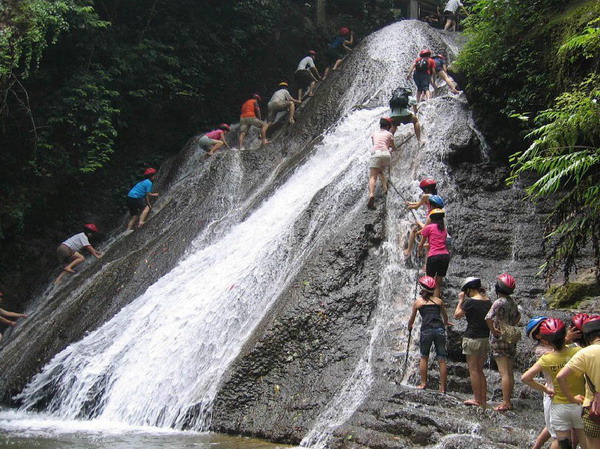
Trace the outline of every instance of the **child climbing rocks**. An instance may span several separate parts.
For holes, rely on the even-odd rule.
[[[442,393],[446,393],[447,383],[447,370],[446,359],[448,355],[446,348],[446,338],[445,327],[450,325],[444,303],[439,297],[434,296],[434,291],[436,284],[435,280],[429,276],[423,276],[418,281],[421,288],[420,296],[418,297],[413,305],[411,315],[409,319],[408,326],[409,331],[412,331],[417,312],[421,315],[420,346],[420,355],[419,370],[421,379],[421,383],[416,388],[423,389],[427,388],[427,380],[428,362],[432,344],[435,346],[436,356],[439,365],[440,373],[440,380],[439,389]]]
[[[262,99],[259,94],[253,94],[251,98],[244,102],[241,108],[240,124],[239,145],[240,150],[244,150],[244,141],[247,133],[251,126],[260,127],[260,131],[262,146],[270,143],[267,139],[266,135],[268,128],[268,123],[262,120],[261,119],[261,114],[260,103]]]
[[[483,369],[489,349],[489,330],[485,318],[492,304],[481,284],[481,279],[476,277],[467,277],[463,283],[454,316],[457,320],[466,316],[467,326],[462,341],[462,352],[466,357],[474,398],[464,401],[465,405],[479,406],[486,407],[487,399],[487,381]]]
[[[353,51],[350,47],[354,42],[354,36],[350,29],[346,27],[340,28],[338,36],[329,44],[325,54],[326,62],[327,66],[324,72],[323,81],[327,78],[331,70],[336,71],[338,70],[346,53]]]
[[[516,346],[521,336],[521,330],[518,326],[521,316],[516,303],[511,296],[516,287],[516,281],[510,274],[504,273],[497,277],[495,287],[498,298],[493,304],[486,317],[486,321],[491,333],[491,343],[492,353],[501,376],[503,403],[493,409],[497,411],[506,411],[512,409],[511,397],[514,387],[514,380],[513,367],[516,356]]]
[[[431,81],[431,77],[435,70],[435,64],[431,56],[431,51],[427,49],[423,49],[413,63],[406,77],[407,80],[409,80],[414,71],[413,79],[417,87],[417,103],[431,98],[431,94],[429,90],[429,86]]]
[[[315,65],[314,60],[317,52],[310,50],[304,58],[300,62],[296,70],[294,77],[295,83],[298,87],[298,100],[302,101],[305,88],[309,97],[313,96],[317,81],[321,79],[319,71]]]
[[[211,156],[220,148],[224,145],[231,150],[225,139],[225,135],[230,132],[230,126],[223,123],[218,126],[218,128],[211,131],[205,134],[199,139],[198,144],[202,150],[208,153],[209,156]]]
[[[127,206],[130,212],[131,218],[128,223],[127,230],[132,230],[138,222],[137,227],[140,228],[144,225],[147,216],[151,208],[150,203],[150,198],[159,196],[159,193],[152,193],[153,181],[156,171],[154,168],[149,168],[145,170],[144,175],[145,179],[137,183],[129,192],[126,200],[127,202]]]
[[[288,91],[288,82],[279,82],[279,88],[272,96],[268,104],[268,120],[269,124],[273,123],[278,112],[287,111],[288,113],[288,122],[292,125],[295,121],[294,117],[295,113],[295,105],[302,103],[298,100],[294,99]]]
[[[369,197],[367,205],[369,209],[375,209],[375,188],[378,176],[380,177],[385,190],[387,182],[385,177],[384,170],[390,166],[391,156],[391,151],[397,151],[393,138],[395,128],[389,118],[380,118],[380,129],[371,135],[373,145],[371,149],[369,183]]]
[[[89,223],[83,226],[83,232],[75,235],[64,241],[57,249],[57,255],[60,263],[65,265],[62,271],[54,282],[55,285],[58,284],[67,273],[75,273],[74,267],[83,262],[86,259],[80,251],[84,248],[89,251],[92,255],[98,259],[103,255],[95,249],[89,242],[99,231],[95,224]]]
[[[423,228],[419,233],[422,237],[418,247],[418,251],[422,252],[425,242],[429,242],[429,247],[427,255],[426,270],[427,275],[433,277],[436,281],[435,296],[439,297],[441,292],[441,286],[443,279],[446,275],[450,259],[450,255],[446,243],[448,235],[444,222],[445,212],[443,209],[433,209],[429,214],[428,219],[431,222]]]
[[[402,124],[412,123],[419,146],[423,145],[421,138],[421,131],[420,123],[417,117],[417,110],[416,108],[417,102],[410,89],[399,87],[393,91],[392,96],[389,102],[389,106],[391,111],[390,115],[392,122],[395,126],[399,126]]]
[[[28,316],[25,314],[13,312],[8,311],[0,307],[0,324],[4,324],[10,326],[16,326],[16,319],[21,318],[25,318]],[[0,327],[0,342],[2,341],[3,335],[3,327]],[[5,295],[1,291],[0,294],[0,306]]]
[[[421,207],[427,207],[427,219],[424,225],[421,221],[417,221],[411,230],[408,241],[407,247],[403,252],[405,257],[409,257],[412,252],[417,233],[427,225],[430,224],[429,213],[434,209],[443,209],[445,205],[444,200],[437,194],[436,181],[430,178],[425,178],[420,182],[419,186],[423,192],[418,202],[406,202],[407,209],[411,210],[415,210]]]
[[[450,90],[454,94],[459,94],[460,92],[457,88],[455,81],[448,75],[447,71],[447,67],[445,55],[438,54],[432,57],[435,64],[435,67],[432,78],[432,85],[436,94],[438,89],[437,82],[438,77],[442,79],[446,83]]]
[[[587,449],[583,429],[581,400],[574,404],[569,399],[563,392],[556,378],[559,372],[582,348],[575,346],[571,347],[565,346],[566,326],[562,320],[554,318],[548,318],[542,322],[539,328],[539,338],[552,347],[552,351],[540,357],[536,363],[520,377],[522,382],[537,390],[552,396],[552,402],[550,414],[551,418],[551,425],[557,436],[560,448],[571,448],[571,430],[574,429],[583,449]],[[578,395],[582,398],[585,391],[584,381],[582,377],[574,376],[568,379],[568,390],[574,395]],[[542,371],[552,378],[553,384],[551,388],[536,381],[535,377]]]

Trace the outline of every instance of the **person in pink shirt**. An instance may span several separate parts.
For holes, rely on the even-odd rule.
[[[225,139],[225,134],[230,131],[229,125],[225,124],[220,124],[218,128],[207,133],[202,136],[198,142],[199,146],[206,152],[211,156],[220,148],[224,145],[231,150]]]
[[[384,172],[385,168],[390,167],[391,151],[397,151],[393,138],[393,134],[397,128],[392,123],[391,119],[387,118],[380,118],[380,129],[371,135],[373,146],[371,149],[369,185],[369,197],[367,205],[368,209],[375,209],[374,203],[375,201],[375,188],[378,177],[381,177],[382,184],[384,192],[387,191],[387,181]]]
[[[426,266],[426,275],[436,279],[435,296],[440,298],[442,280],[446,275],[450,259],[450,255],[446,245],[446,240],[448,236],[444,221],[445,213],[444,209],[433,209],[429,214],[430,224],[426,225],[420,233],[422,237],[417,250],[421,252],[426,242],[429,243]]]

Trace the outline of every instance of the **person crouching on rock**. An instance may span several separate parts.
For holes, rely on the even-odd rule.
[[[489,349],[489,330],[485,318],[492,305],[490,298],[486,296],[485,291],[481,284],[481,279],[474,277],[467,277],[463,283],[454,316],[457,320],[466,316],[467,326],[462,341],[462,352],[466,357],[474,398],[464,401],[465,405],[486,407],[487,399],[487,381],[483,370]]]
[[[128,223],[127,228],[128,231],[133,229],[137,222],[137,227],[140,228],[144,225],[148,214],[151,208],[150,205],[150,197],[159,197],[159,193],[152,193],[153,181],[156,171],[154,168],[149,168],[145,170],[144,175],[145,179],[137,183],[129,192],[126,200],[127,206],[130,212],[131,218]]]
[[[0,307],[0,324],[4,324],[10,326],[16,326],[16,319],[21,318],[25,318],[28,316],[25,314],[13,312],[8,311]],[[0,328],[0,342],[2,341],[3,335],[3,330],[4,329]],[[0,291],[0,305],[4,297],[4,294]]]
[[[433,295],[436,283],[432,277],[428,276],[423,276],[418,281],[421,288],[420,295],[413,305],[411,315],[409,319],[408,326],[409,331],[412,331],[417,312],[421,315],[420,343],[420,355],[419,370],[421,379],[421,383],[416,388],[423,389],[427,388],[427,376],[429,356],[432,344],[434,344],[440,371],[439,391],[446,394],[447,378],[447,368],[446,359],[448,355],[446,347],[446,338],[445,327],[453,325],[449,321],[443,300]]]
[[[422,237],[418,247],[418,253],[422,253],[425,243],[429,243],[429,247],[427,255],[426,268],[427,275],[433,277],[436,281],[435,296],[439,297],[441,293],[441,286],[443,279],[446,275],[449,266],[450,256],[447,246],[448,233],[446,229],[444,221],[445,213],[444,209],[434,209],[429,213],[428,220],[431,222],[423,228],[419,233]]]
[[[226,124],[220,124],[217,129],[211,131],[205,134],[199,139],[198,143],[201,148],[211,156],[220,148],[224,145],[231,150],[225,139],[225,135],[230,131],[230,126]]]
[[[98,259],[102,257],[102,253],[96,250],[90,243],[90,239],[93,239],[99,231],[95,224],[89,223],[84,225],[82,232],[71,237],[63,242],[57,249],[57,255],[61,264],[66,264],[63,270],[54,282],[55,285],[59,283],[64,276],[68,273],[75,273],[74,268],[86,259],[80,251],[84,248],[89,251],[92,255]]]
[[[409,257],[412,252],[417,233],[427,225],[430,224],[429,215],[433,209],[443,209],[445,205],[444,200],[437,194],[436,181],[430,178],[425,178],[420,182],[419,186],[423,192],[419,200],[415,202],[405,202],[407,209],[412,210],[416,210],[423,206],[427,208],[427,219],[425,224],[418,221],[416,223],[412,228],[409,237],[407,247],[404,251],[404,256]]]
[[[371,149],[369,185],[369,197],[367,205],[368,209],[374,209],[375,197],[375,188],[378,177],[381,177],[382,185],[384,192],[387,192],[387,181],[385,177],[384,170],[390,166],[391,156],[391,151],[396,151],[397,147],[395,146],[393,133],[397,130],[389,118],[380,118],[380,129],[371,135],[373,146]]]
[[[295,113],[295,105],[301,103],[301,101],[294,99],[288,91],[288,82],[279,82],[279,89],[272,96],[268,104],[268,121],[269,125],[273,123],[278,112],[288,111],[288,122],[292,125],[295,121],[294,117]]]

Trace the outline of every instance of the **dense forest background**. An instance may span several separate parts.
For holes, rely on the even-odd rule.
[[[391,0],[140,0],[133,2],[110,0],[6,0],[0,4],[0,280],[0,287],[14,303],[6,308],[20,308],[56,264],[55,247],[91,220],[108,232],[125,213],[124,197],[145,167],[156,166],[179,150],[189,138],[222,122],[237,122],[240,105],[251,93],[258,92],[268,99],[279,81],[290,79],[300,58],[310,49],[318,51],[317,64],[322,70],[321,54],[340,26],[352,27],[358,39],[393,21]],[[476,0],[468,2],[469,16],[464,25],[470,40],[455,67],[499,164],[513,163],[514,182],[522,172],[536,172],[540,179],[528,189],[533,200],[560,192],[548,223],[549,277],[558,270],[569,274],[581,249],[592,244],[599,267],[600,253],[599,151],[600,123],[598,66],[600,59],[600,0],[522,0],[518,2]],[[316,19],[319,8],[325,7],[326,16]]]
[[[350,27],[359,38],[392,21],[391,0],[299,0],[141,0],[133,2],[110,0],[7,0],[0,5],[0,196],[0,289],[8,290],[16,303],[27,299],[41,274],[41,282],[56,264],[55,251],[57,244],[80,230],[83,223],[93,222],[107,232],[126,211],[124,197],[143,171],[179,151],[189,138],[220,123],[238,122],[241,103],[256,91],[268,101],[278,82],[292,78],[297,64],[310,48],[319,52],[316,63],[323,69],[320,56],[341,25]],[[321,14],[317,21],[317,5]]]

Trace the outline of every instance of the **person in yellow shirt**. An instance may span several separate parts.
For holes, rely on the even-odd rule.
[[[539,328],[539,338],[552,347],[553,351],[540,357],[532,367],[522,375],[521,381],[534,389],[544,392],[552,397],[552,402],[550,410],[551,420],[551,425],[556,433],[560,449],[572,449],[571,436],[571,430],[573,429],[583,449],[588,449],[583,430],[584,426],[581,414],[582,409],[580,403],[572,403],[562,390],[556,379],[558,372],[582,349],[578,347],[570,347],[565,345],[566,325],[561,319],[549,318],[542,322]],[[585,389],[583,379],[574,376],[567,381],[569,389],[574,394],[582,397]],[[542,372],[552,378],[552,388],[536,381],[535,377]]]
[[[572,403],[584,405],[582,415],[587,445],[587,449],[600,449],[600,425],[591,420],[589,416],[590,406],[595,396],[600,395],[600,316],[592,316],[582,324],[582,331],[588,346],[580,350],[557,375],[557,380],[566,398]],[[577,395],[576,391],[571,388],[572,379],[581,379],[585,376],[585,395],[583,399]]]

